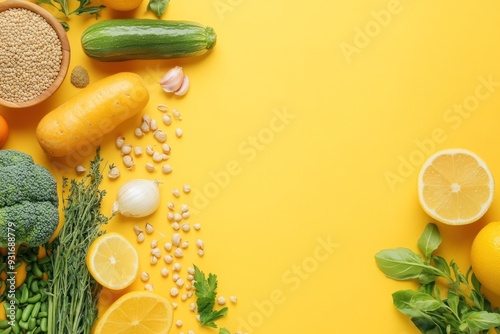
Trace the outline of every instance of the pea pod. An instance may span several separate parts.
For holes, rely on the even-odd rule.
[[[28,320],[28,329],[29,331],[33,331],[35,329],[36,325],[36,318],[33,317]]]
[[[27,285],[25,284],[23,284],[21,288],[21,295],[19,299],[19,302],[22,304],[26,303],[29,297],[29,290]]]
[[[34,307],[34,304],[28,304],[24,309],[22,312],[21,322],[27,322],[30,317],[32,311]]]
[[[43,332],[47,332],[48,322],[47,318],[42,318],[41,320],[40,327],[42,331]]]
[[[33,297],[28,298],[27,302],[31,304],[35,303],[41,300],[42,295],[39,292],[38,294],[31,296]]]
[[[9,320],[5,319],[3,320],[1,320],[0,323],[0,329],[5,329],[9,327],[10,326],[9,324]]]
[[[41,302],[37,302],[34,306],[34,307],[31,313],[31,318],[35,318],[37,317],[39,312],[41,308],[42,303]]]
[[[40,269],[37,263],[38,262],[33,262],[32,267],[32,271],[35,276],[41,278],[43,276],[43,272]]]

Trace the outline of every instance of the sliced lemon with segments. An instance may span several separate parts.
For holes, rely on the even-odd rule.
[[[87,267],[90,273],[98,283],[107,288],[114,290],[120,290],[126,288],[134,282],[138,275],[139,263],[138,253],[132,244],[128,240],[118,233],[107,233],[98,237],[91,245],[88,251],[86,261]]]
[[[153,292],[145,291],[133,291],[123,295],[110,306],[99,320],[95,329],[95,334],[116,334],[120,333],[135,334],[167,334],[172,326],[173,310],[172,304],[165,298]]]
[[[440,222],[451,225],[463,225],[475,222],[483,216],[492,203],[494,191],[494,181],[491,173],[485,162],[474,153],[464,149],[447,149],[434,154],[423,164],[418,177],[418,192],[419,200],[425,212],[434,219]]]

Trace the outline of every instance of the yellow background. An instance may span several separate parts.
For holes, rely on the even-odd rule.
[[[500,178],[498,115],[500,100],[500,4],[496,1],[437,1],[424,0],[344,1],[172,0],[163,19],[194,20],[213,27],[219,36],[216,47],[208,55],[194,59],[98,63],[83,55],[79,39],[84,29],[97,21],[91,16],[71,16],[69,36],[72,51],[70,69],[79,64],[89,69],[92,82],[119,71],[134,71],[143,77],[152,96],[144,112],[162,119],[155,106],[161,102],[181,111],[183,119],[167,128],[172,152],[169,162],[174,170],[171,175],[149,174],[142,168],[147,159],[138,159],[135,171],[124,171],[113,139],[122,134],[132,143],[147,143],[147,139],[136,140],[132,134],[142,114],[127,122],[103,139],[102,154],[105,161],[121,167],[122,175],[117,181],[106,180],[103,186],[108,192],[103,209],[108,213],[119,186],[128,179],[143,177],[162,179],[162,206],[153,216],[133,222],[116,216],[105,229],[122,233],[134,241],[132,226],[151,222],[157,230],[141,246],[141,270],[149,271],[156,291],[167,295],[173,281],[159,277],[160,265],[149,266],[148,241],[173,234],[166,219],[167,201],[191,205],[190,223],[200,222],[202,229],[184,234],[191,245],[182,261],[183,270],[192,263],[219,276],[219,294],[239,297],[237,305],[228,304],[229,313],[219,324],[231,330],[252,333],[366,333],[413,334],[419,331],[392,306],[391,292],[416,285],[388,280],[376,267],[373,256],[381,249],[403,246],[416,250],[416,241],[430,219],[420,208],[416,191],[417,173],[425,158],[439,149],[462,147],[476,152],[489,166],[494,176]],[[55,170],[36,142],[34,131],[42,116],[79,91],[69,83],[69,74],[57,93],[39,106],[22,110],[0,108],[12,131],[5,147],[23,150],[59,175],[76,177],[73,170]],[[455,259],[465,271],[469,265],[469,247],[476,232],[488,222],[499,219],[500,203],[497,197],[483,220],[465,227],[439,226],[444,241],[438,253],[449,260]],[[181,99],[163,92],[157,82],[174,65],[182,66],[192,81],[189,93]],[[172,328],[171,333],[193,329],[197,333],[214,333],[209,329],[200,329],[188,307],[193,300],[180,304],[173,317],[184,321],[183,329]],[[106,9],[99,20],[118,17],[154,18],[144,3],[134,12],[120,13]],[[194,240],[203,238],[207,252],[202,259],[195,254]],[[191,184],[192,192],[175,199],[169,190]],[[118,294],[104,292],[101,302],[102,311]],[[180,140],[173,135],[174,127],[181,127],[185,134]],[[142,289],[144,284],[137,280],[130,289]]]

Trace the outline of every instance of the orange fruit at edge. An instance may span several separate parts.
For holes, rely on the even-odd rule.
[[[488,224],[479,231],[472,243],[470,252],[472,269],[477,278],[486,289],[499,296],[500,296],[500,222],[493,222]]]
[[[4,145],[7,140],[7,139],[9,132],[9,127],[7,122],[4,117],[0,115],[0,149]]]
[[[139,268],[139,259],[137,250],[134,247],[126,238],[117,233],[109,232],[98,237],[91,245],[87,253],[86,264],[90,273],[98,283],[107,288],[114,290],[121,290],[131,285],[137,277]]]
[[[484,215],[492,203],[494,192],[494,181],[491,173],[486,164],[474,153],[464,149],[446,149],[433,154],[423,165],[418,176],[418,194],[421,205],[425,212],[434,219],[440,222],[451,225],[461,225],[473,223]]]
[[[142,0],[101,0],[102,4],[109,8],[116,10],[123,11],[127,11],[132,10],[140,6],[142,2]]]
[[[173,315],[173,308],[171,303],[165,298],[153,292],[147,291],[133,291],[125,294],[112,304],[98,321],[95,330],[95,334],[114,334],[118,333],[137,334],[167,334],[171,328]]]

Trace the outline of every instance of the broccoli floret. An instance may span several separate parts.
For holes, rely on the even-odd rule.
[[[16,246],[22,243],[27,243],[29,247],[33,247],[41,245],[47,242],[54,233],[57,228],[59,221],[59,210],[50,202],[23,202],[15,205],[0,208],[0,247],[6,247],[9,243],[9,237],[14,238]]]
[[[34,164],[34,160],[33,159],[30,155],[20,151],[16,150],[3,149],[1,150],[0,151],[0,167],[2,167],[19,164],[22,163],[27,163]]]
[[[9,243],[9,237],[14,238],[16,246],[26,242],[31,248],[47,243],[58,227],[59,221],[57,182],[47,168],[35,163],[30,155],[16,150],[0,150],[0,247],[6,247]]]
[[[23,163],[0,168],[0,207],[8,206],[25,201],[38,202],[48,201],[58,206],[57,184],[51,173],[43,165]]]

